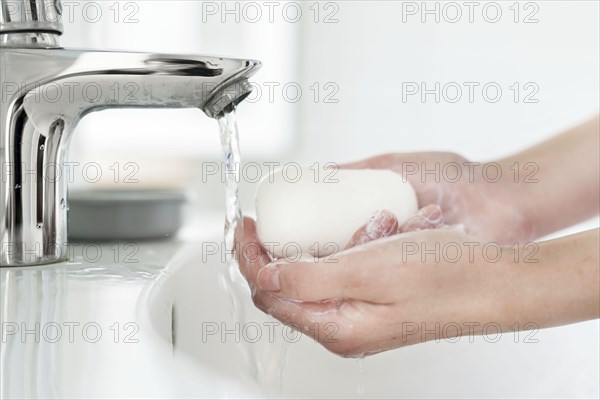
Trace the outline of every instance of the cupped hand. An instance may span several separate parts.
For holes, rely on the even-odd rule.
[[[340,168],[364,169],[387,169],[402,174],[412,185],[417,193],[418,204],[440,204],[446,223],[454,225],[463,225],[466,232],[481,239],[493,241],[503,244],[531,240],[538,235],[524,204],[517,195],[520,189],[514,178],[516,171],[511,166],[498,163],[480,163],[470,162],[463,157],[453,153],[437,152],[425,152],[421,153],[409,153],[387,154],[348,164],[341,165]]]
[[[474,245],[478,240],[457,230],[442,226],[442,217],[438,206],[427,206],[401,227],[391,213],[381,210],[364,226],[358,230],[345,250],[330,258],[302,260],[298,262],[288,262],[282,259],[272,262],[268,254],[262,247],[257,236],[255,222],[247,217],[239,227],[236,236],[240,269],[252,288],[253,300],[258,308],[311,337],[336,354],[346,357],[362,356],[428,340],[464,335],[466,329],[476,335],[484,325],[477,322],[498,317],[498,311],[503,309],[501,292],[511,289],[507,271],[482,259],[482,248]],[[448,262],[448,257],[455,257],[454,262]],[[458,250],[462,255],[456,258]]]

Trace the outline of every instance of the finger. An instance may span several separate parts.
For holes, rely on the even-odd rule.
[[[325,300],[349,298],[374,302],[380,302],[382,298],[382,289],[385,285],[387,280],[385,274],[389,272],[380,264],[374,266],[369,259],[373,253],[356,249],[336,254],[335,258],[319,259],[311,261],[292,263],[287,263],[283,260],[274,262],[260,269],[257,276],[257,282],[261,290],[268,291],[279,297],[308,302],[316,302]]]
[[[399,229],[400,233],[429,229],[434,229],[443,226],[444,220],[441,208],[437,205],[432,204],[420,209],[415,216],[408,219]]]
[[[252,218],[245,217],[242,222],[236,227],[235,238],[235,244],[236,257],[239,264],[241,273],[248,281],[252,287],[257,287],[256,277],[260,268],[271,262],[269,255],[261,245],[256,232],[256,223]]]
[[[338,168],[349,169],[393,169],[393,167],[397,165],[396,155],[392,154],[385,154],[354,162],[340,164]]]
[[[253,298],[255,305],[264,312],[272,316],[285,324],[310,337],[316,341],[327,345],[326,341],[331,338],[331,328],[338,330],[343,317],[339,311],[340,306],[343,302],[335,301],[330,301],[317,303],[297,302],[292,300],[280,298],[266,292],[258,291]],[[287,336],[293,336],[293,334],[286,333]]]
[[[259,292],[254,301],[257,307],[268,313],[285,324],[310,337],[335,354],[345,357],[353,357],[369,355],[397,346],[397,338],[392,329],[377,331],[378,327],[384,326],[389,319],[389,311],[387,307],[351,300],[331,301],[315,303],[303,302],[297,302],[276,297],[268,293]],[[285,332],[288,338],[294,336],[289,332]]]
[[[354,247],[375,240],[393,235],[398,232],[398,221],[394,214],[387,210],[379,210],[373,215],[369,221],[355,232],[350,241],[345,248],[346,249]]]
[[[410,218],[399,228],[397,219],[389,210],[380,210],[373,216],[369,222],[357,230],[348,244],[345,249],[351,248],[371,241],[390,236],[395,234],[417,230],[430,229],[434,229],[442,226],[444,222],[442,212],[440,207],[432,204],[419,210],[416,215]]]

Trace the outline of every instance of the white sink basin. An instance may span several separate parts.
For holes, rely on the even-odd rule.
[[[208,256],[208,263],[202,264],[202,246],[198,244],[187,247],[171,265],[166,283],[153,294],[151,309],[162,311],[153,314],[154,323],[166,341],[171,341],[171,305],[174,312],[174,356],[191,356],[198,365],[241,382],[251,391],[258,388],[244,371],[243,354],[233,332],[237,331],[241,344],[252,350],[260,363],[267,363],[261,376],[267,382],[266,393],[285,397],[388,398],[533,398],[598,397],[599,349],[598,339],[599,323],[595,321],[531,333],[528,339],[537,343],[524,342],[529,333],[522,331],[516,344],[514,334],[505,334],[500,338],[466,337],[456,342],[431,342],[383,353],[363,360],[344,359],[330,353],[307,337],[288,345],[282,379],[281,393],[273,392],[273,382],[277,383],[277,362],[283,342],[295,342],[296,337],[281,324],[274,325],[274,334],[269,338],[268,322],[273,321],[251,305],[249,292],[243,298],[247,314],[244,325],[237,327],[231,316],[230,298],[220,281],[226,266],[221,261],[222,255]],[[262,333],[261,339],[253,345],[258,330]],[[222,338],[223,328],[231,331]],[[273,337],[276,343],[269,343]]]

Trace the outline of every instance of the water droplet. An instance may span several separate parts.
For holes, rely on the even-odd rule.
[[[62,198],[60,202],[60,208],[62,209],[66,209],[66,202],[64,198]]]
[[[358,371],[361,373],[365,372],[364,371],[364,357],[362,355],[357,358],[358,367]]]
[[[43,144],[42,143],[39,147],[39,150],[42,151],[45,149],[45,145]]]
[[[15,187],[16,191],[17,190],[21,188],[21,185],[20,184],[16,184]]]
[[[37,229],[41,229],[43,225],[42,223],[39,223],[36,225]]]
[[[357,359],[358,363],[358,371],[359,375],[357,378],[356,392],[359,397],[364,397],[365,395],[365,379],[364,375],[365,371],[364,366],[364,355],[360,355]]]

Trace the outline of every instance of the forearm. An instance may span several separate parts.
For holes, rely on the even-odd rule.
[[[507,257],[507,267],[512,271],[516,290],[511,298],[507,299],[507,307],[504,311],[508,321],[522,324],[533,323],[540,328],[556,326],[600,317],[599,229],[595,229],[553,240],[538,243],[535,254],[528,250],[529,259],[521,258],[517,263]]]
[[[505,170],[519,168],[521,173],[516,184],[512,175],[505,183],[522,212],[528,216],[533,226],[534,236],[539,237],[584,220],[598,214],[600,199],[600,167],[599,116],[596,117],[549,140],[525,151],[500,161]]]

